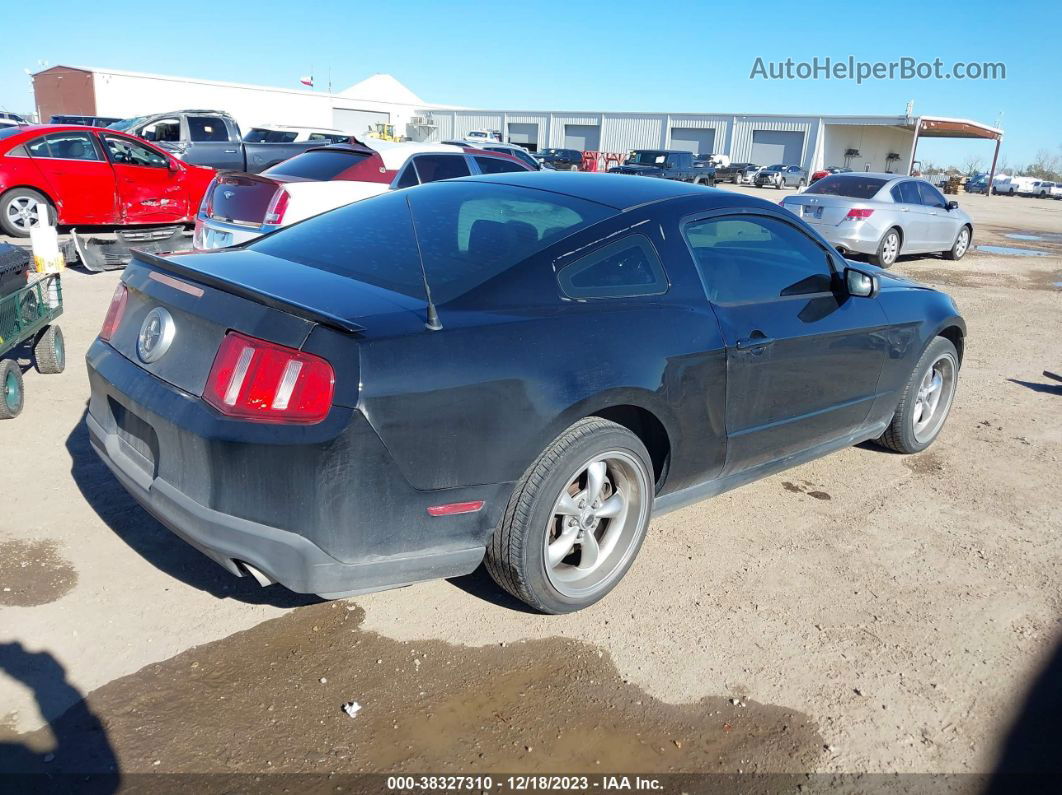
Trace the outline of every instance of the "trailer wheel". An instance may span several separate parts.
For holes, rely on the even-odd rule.
[[[9,359],[0,360],[0,419],[9,419],[18,416],[23,407],[23,382],[21,370],[16,361]]]
[[[59,374],[65,369],[65,348],[62,331],[58,325],[49,325],[38,340],[34,348],[34,360],[36,368],[41,374]]]

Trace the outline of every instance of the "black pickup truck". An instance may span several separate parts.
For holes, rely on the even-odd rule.
[[[718,166],[716,170],[716,180],[719,182],[732,182],[735,184],[752,183],[755,173],[761,168],[757,165],[752,163],[732,163],[725,166]]]
[[[240,129],[234,118],[225,112],[206,110],[182,110],[122,120],[110,126],[154,143],[188,164],[209,167],[224,171],[248,172],[256,174],[311,147],[320,145],[321,141],[309,141],[294,143],[277,143],[273,142],[249,143],[243,141]]]
[[[665,150],[633,150],[623,165],[610,168],[610,173],[639,175],[709,185],[715,185],[715,168],[709,165],[695,166],[693,153],[687,151]]]

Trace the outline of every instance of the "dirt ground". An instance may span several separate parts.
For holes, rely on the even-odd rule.
[[[970,254],[958,264],[938,258],[903,258],[895,270],[949,291],[970,325],[967,350],[953,412],[937,444],[921,455],[903,458],[864,444],[654,520],[639,559],[620,586],[598,606],[564,618],[533,615],[497,591],[484,573],[330,603],[234,578],[156,524],[124,494],[90,450],[82,420],[88,388],[82,358],[100,323],[119,274],[70,271],[64,279],[69,370],[58,377],[28,372],[23,416],[0,424],[7,476],[0,520],[0,769],[179,771],[653,771],[980,772],[1058,744],[1058,693],[1062,679],[1062,491],[1062,386],[1041,375],[1062,365],[1062,202],[960,195],[978,226],[974,243],[1041,250],[1044,256]],[[741,189],[777,201],[780,191]],[[352,719],[341,708],[350,701],[362,707]]]

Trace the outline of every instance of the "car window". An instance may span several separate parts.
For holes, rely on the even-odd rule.
[[[406,188],[416,186],[419,182],[415,168],[411,162],[407,163],[399,177],[396,181],[395,186],[398,189]]]
[[[825,250],[805,233],[783,221],[763,216],[728,216],[692,222],[686,225],[685,233],[707,288],[710,300],[719,304],[742,303],[763,303],[793,296],[811,295],[829,291],[832,285],[832,271]]]
[[[836,174],[823,177],[805,190],[805,194],[815,194],[845,196],[853,198],[866,199],[872,198],[885,185],[887,180],[881,178],[844,174]]]
[[[470,171],[463,155],[421,155],[413,158],[420,182],[425,183],[448,179],[469,176]]]
[[[310,150],[297,155],[262,172],[264,176],[280,175],[318,181],[326,181],[334,179],[343,172],[359,163],[367,155],[343,150]]]
[[[250,249],[389,289],[419,299],[425,294],[407,202],[412,209],[426,270],[435,300],[442,304],[487,281],[548,246],[554,240],[616,214],[617,210],[572,197],[488,183],[442,181],[410,191],[390,192],[336,209],[267,235],[249,244]],[[328,246],[320,246],[320,240],[329,240]]]
[[[900,183],[893,187],[890,192],[894,200],[901,203],[921,204],[921,198],[916,183],[909,180]]]
[[[644,235],[633,235],[607,245],[561,269],[556,277],[564,294],[573,298],[618,298],[664,294],[668,288],[668,283],[658,256],[650,241]]]
[[[84,132],[63,132],[46,135],[45,140],[50,154],[34,151],[34,156],[71,160],[102,161],[103,157],[96,146],[93,134]]]
[[[105,135],[104,140],[109,157],[114,164],[168,168],[168,160],[151,148],[127,139],[115,136]]]
[[[916,185],[918,190],[923,204],[930,207],[942,208],[946,207],[947,203],[942,194],[935,188],[927,182],[912,183]]]
[[[245,142],[258,143],[266,142],[281,143],[290,143],[295,141],[298,135],[298,131],[288,131],[272,130],[261,128],[254,128],[247,133],[243,139]]]
[[[144,127],[140,132],[140,136],[146,140],[154,142],[177,142],[181,140],[180,123],[179,118],[169,118],[152,122]]]
[[[502,158],[478,156],[475,159],[477,165],[483,174],[509,173],[526,171],[526,169],[518,163]]]
[[[25,147],[32,157],[41,158],[50,158],[51,156],[47,139],[47,136],[42,136],[26,143]]]
[[[314,141],[326,141],[332,143],[344,143],[349,142],[351,136],[345,136],[340,134],[310,133],[307,140]]]
[[[214,116],[187,116],[190,140],[194,142],[224,142],[229,140],[229,132],[224,119]]]

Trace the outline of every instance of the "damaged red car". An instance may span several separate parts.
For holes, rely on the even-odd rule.
[[[53,225],[141,225],[183,223],[192,221],[206,188],[217,173],[212,169],[188,165],[143,140],[110,129],[65,125],[29,125],[0,129],[0,232],[17,237],[27,237],[31,228],[46,220]]]

